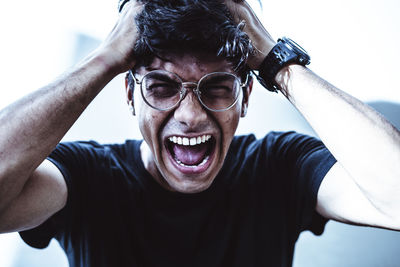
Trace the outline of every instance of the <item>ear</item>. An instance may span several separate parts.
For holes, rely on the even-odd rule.
[[[243,94],[242,106],[241,113],[241,117],[245,117],[247,113],[247,111],[249,100],[250,95],[252,91],[253,83],[253,79],[251,76],[249,77],[248,86],[244,89]]]
[[[125,85],[126,97],[127,103],[133,115],[135,116],[135,111],[133,97],[133,89],[135,89],[130,87],[134,85],[133,84],[129,82],[129,72],[128,72],[125,77]]]
[[[127,73],[125,77],[125,82],[126,98],[128,105],[130,100],[131,102],[132,100],[132,93],[133,89],[132,91],[129,84],[129,73]]]

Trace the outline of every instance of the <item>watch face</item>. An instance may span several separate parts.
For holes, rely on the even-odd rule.
[[[290,46],[294,48],[299,50],[302,53],[308,54],[304,48],[303,48],[294,41],[292,39],[285,37],[283,37],[282,40],[288,44]]]
[[[283,37],[282,40],[285,45],[285,46],[294,51],[301,56],[302,60],[301,61],[307,62],[308,65],[310,58],[308,54],[305,49],[304,49],[294,41],[289,38],[285,37]]]

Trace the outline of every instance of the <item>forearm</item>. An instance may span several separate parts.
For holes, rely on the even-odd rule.
[[[303,115],[338,161],[351,176],[367,198],[371,201],[374,206],[384,213],[391,215],[399,214],[400,197],[398,193],[400,189],[400,132],[378,113],[360,101],[338,89],[322,79],[306,68],[294,65],[279,72],[276,79],[286,97]]]
[[[87,106],[99,92],[116,74],[105,63],[99,54],[94,53],[75,68],[62,76],[52,83],[28,95],[7,107],[0,112],[0,210],[5,207],[17,196],[32,173],[53,149]]]
[[[67,73],[51,84],[27,96],[6,108],[0,112],[0,213],[17,197],[34,171],[53,149],[88,105],[106,84],[119,73],[126,71],[133,67],[135,63],[134,54],[134,48],[137,38],[137,27],[135,23],[135,17],[142,10],[143,5],[137,1],[131,0],[124,7],[114,27],[107,37],[97,49],[71,71]]]

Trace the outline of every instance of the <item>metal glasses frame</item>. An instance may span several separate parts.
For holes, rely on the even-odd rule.
[[[240,92],[238,93],[234,102],[227,107],[223,109],[213,109],[209,107],[202,101],[200,96],[201,92],[199,89],[199,85],[201,81],[211,75],[218,74],[227,74],[234,77],[239,83],[241,89],[247,86],[249,76],[247,73],[246,78],[244,83],[240,83],[240,78],[233,74],[228,72],[212,72],[207,74],[200,78],[199,82],[183,82],[181,78],[176,74],[168,71],[162,70],[154,70],[147,73],[140,80],[136,78],[131,70],[129,70],[129,73],[134,80],[135,80],[136,84],[140,85],[140,89],[142,97],[146,104],[155,109],[161,111],[167,111],[172,109],[179,105],[181,101],[185,98],[188,92],[187,87],[192,87],[192,90],[197,97],[202,106],[208,110],[215,112],[220,112],[228,110],[234,106],[237,102],[239,98]],[[177,103],[172,106],[168,108],[160,108],[156,107],[149,103],[143,93],[142,83],[145,77],[151,73],[157,72],[159,71],[166,72],[172,74],[178,78],[181,84],[180,94],[180,98]]]

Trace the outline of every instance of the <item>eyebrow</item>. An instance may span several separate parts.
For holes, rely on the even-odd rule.
[[[177,83],[179,83],[167,75],[165,74],[160,74],[156,73],[158,74],[154,74],[154,78],[156,78],[161,81],[168,82]]]
[[[225,77],[221,75],[217,75],[219,76],[214,76],[210,78],[207,79],[207,83],[214,83],[223,82],[228,80],[228,78],[226,75]]]

